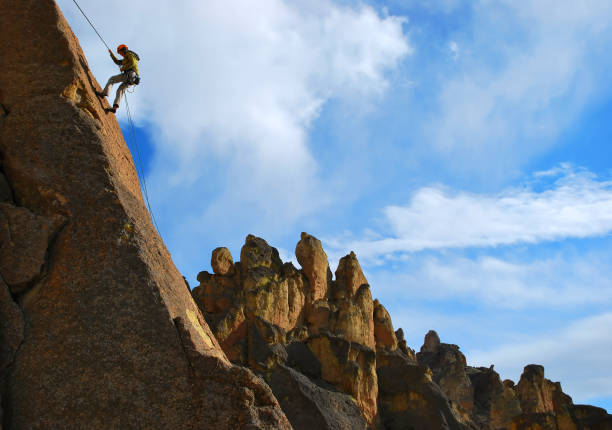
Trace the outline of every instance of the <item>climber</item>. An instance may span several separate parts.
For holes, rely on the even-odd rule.
[[[115,99],[112,108],[106,108],[107,112],[111,112],[116,113],[116,111],[119,106],[120,100],[127,88],[133,85],[138,85],[140,81],[138,70],[138,62],[140,59],[136,53],[128,49],[126,45],[122,44],[117,47],[117,53],[121,55],[124,58],[121,60],[117,59],[111,50],[108,50],[113,61],[120,66],[121,74],[110,77],[103,91],[101,92],[96,91],[96,95],[103,97],[108,97],[111,88],[113,84],[122,83],[117,90]]]

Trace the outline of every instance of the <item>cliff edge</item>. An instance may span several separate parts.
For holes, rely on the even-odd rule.
[[[0,26],[3,36],[0,52],[0,308],[2,427],[6,428],[232,428],[291,428],[267,385],[249,370],[231,365],[217,342],[151,222],[142,198],[134,164],[115,117],[104,112],[106,105],[93,94],[98,87],[77,40],[53,0],[6,0],[0,3]]]

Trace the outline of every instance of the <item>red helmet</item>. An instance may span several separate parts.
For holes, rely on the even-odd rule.
[[[124,44],[122,44],[117,47],[117,53],[121,53],[121,51],[125,49],[126,50],[128,50],[128,47]]]

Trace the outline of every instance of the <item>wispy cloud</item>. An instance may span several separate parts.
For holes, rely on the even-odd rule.
[[[484,247],[522,243],[535,243],[572,238],[582,238],[605,235],[612,230],[612,181],[598,178],[591,173],[562,166],[561,175],[547,188],[537,191],[532,183],[519,188],[511,188],[493,195],[483,195],[452,190],[439,186],[428,187],[417,190],[408,204],[404,206],[389,206],[383,209],[386,232],[380,231],[377,239],[361,240],[349,242],[348,247],[354,250],[363,258],[371,258],[392,253],[421,251],[426,249]],[[335,248],[348,246],[345,242],[333,239],[326,241]],[[555,172],[549,171],[548,176]]]
[[[436,105],[422,127],[422,139],[447,161],[450,169],[464,171],[468,169],[472,174],[502,177],[514,173],[526,160],[551,148],[564,130],[579,118],[585,107],[602,96],[602,82],[609,86],[612,63],[604,55],[612,37],[612,30],[608,24],[612,18],[612,9],[607,1],[595,1],[583,2],[538,0],[527,2],[505,1],[498,2],[478,1],[469,3],[469,30],[452,33],[449,42],[461,46],[461,55],[439,82],[439,90],[435,96]]]
[[[374,268],[369,279],[384,296],[408,301],[423,300],[468,303],[472,306],[490,309],[510,309],[514,310],[539,309],[544,312],[593,307],[603,307],[612,305],[612,271],[609,267],[609,255],[593,252],[578,256],[568,252],[545,258],[537,258],[531,253],[519,259],[516,255],[505,258],[499,258],[485,255],[474,258],[457,255],[433,256],[415,256],[399,264],[393,264],[393,269]]]
[[[603,313],[574,322],[551,333],[534,338],[532,334],[525,335],[522,340],[501,346],[491,350],[473,350],[468,352],[470,362],[477,365],[488,366],[494,363],[496,370],[504,377],[518,381],[524,365],[535,363],[544,365],[546,377],[554,381],[561,381],[564,391],[573,397],[576,403],[585,403],[597,397],[612,397],[612,375],[609,370],[609,362],[612,355],[612,343],[609,336],[612,331],[612,313]]]

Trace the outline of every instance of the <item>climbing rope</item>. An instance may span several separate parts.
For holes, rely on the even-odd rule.
[[[132,118],[126,94],[124,94],[124,98],[125,102],[128,120],[130,127],[130,132],[132,140],[136,149],[137,161],[136,165],[137,175],[139,178],[148,209],[155,228],[160,236],[161,238],[161,233],[156,221],[149,199],[145,176],[142,166],[142,159],[139,148],[138,141],[136,137],[135,129]],[[110,48],[98,31],[79,5],[76,0],[73,1],[79,10],[109,51],[111,50]]]
[[[109,51],[110,49],[110,48],[104,40],[93,24],[76,1],[77,0],[73,0],[73,1],[79,10],[93,29],[96,33],[102,42],[106,47]]]
[[[134,126],[131,114],[129,107],[128,99],[126,94],[124,94],[124,98],[128,120],[130,126],[130,130],[133,142],[135,142],[136,153],[138,162],[137,165],[137,174],[141,177],[142,181],[142,185],[143,193],[145,197],[146,203],[154,225],[159,235],[161,236],[161,233],[156,221],[153,211],[150,204],[146,182],[144,172],[142,166],[143,165],[137,140]]]

